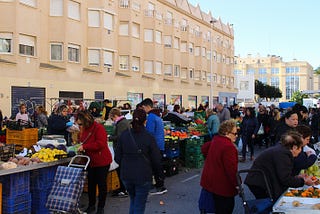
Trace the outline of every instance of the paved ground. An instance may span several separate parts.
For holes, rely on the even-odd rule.
[[[200,191],[200,187],[199,185],[201,174],[201,169],[188,169],[184,168],[180,170],[179,174],[171,177],[166,178],[165,184],[168,190],[167,194],[154,196],[149,196],[148,201],[146,207],[146,214],[159,214],[163,213],[170,214],[195,214],[199,213],[197,203]],[[108,196],[105,209],[105,214],[127,214],[129,207],[129,198],[113,198],[110,196]],[[236,204],[233,214],[244,214],[241,200],[237,195],[236,200]],[[244,163],[239,163],[239,169],[246,169],[251,167],[252,161],[248,161]],[[84,194],[81,203],[81,207],[85,207],[87,201],[86,199],[88,195]],[[262,151],[257,149],[256,149],[258,154]]]

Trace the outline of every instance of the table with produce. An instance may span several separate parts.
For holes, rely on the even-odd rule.
[[[312,176],[312,178],[316,184],[315,186],[304,186],[300,188],[289,188],[276,202],[273,207],[273,213],[291,213],[297,214],[301,213],[306,214],[320,213],[320,181],[319,183],[320,174],[319,161],[314,164],[306,170],[303,170],[300,172],[306,176]]]

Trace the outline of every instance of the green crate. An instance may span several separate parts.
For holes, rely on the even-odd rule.
[[[104,125],[104,127],[108,135],[109,133],[109,135],[113,134],[114,130],[114,126],[110,125]]]
[[[186,160],[185,163],[186,167],[189,168],[202,168],[204,164],[204,160],[200,160],[196,161]]]

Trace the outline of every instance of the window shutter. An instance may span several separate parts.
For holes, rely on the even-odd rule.
[[[108,66],[113,67],[113,53],[108,51],[104,51],[104,66]]]
[[[119,27],[119,35],[126,35],[124,36],[128,35],[128,30],[129,32],[128,27],[128,23],[121,23]]]
[[[80,4],[76,2],[72,1],[69,1],[68,4],[68,17],[73,19],[80,20]]]
[[[26,45],[26,46],[30,46],[34,47],[35,45],[35,37],[24,35],[19,35],[19,44]]]
[[[100,15],[99,11],[93,10],[89,10],[88,13],[88,26],[93,27],[99,27],[100,25]]]
[[[112,15],[108,13],[104,13],[104,27],[109,30],[113,30],[113,15]]]
[[[99,65],[100,59],[100,57],[99,50],[90,50],[89,48],[88,53],[88,57],[89,65]]]
[[[33,7],[36,7],[36,0],[20,0],[20,2]]]
[[[63,0],[50,0],[50,16],[63,16]]]

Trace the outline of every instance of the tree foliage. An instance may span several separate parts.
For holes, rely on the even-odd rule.
[[[310,97],[306,94],[303,94],[299,91],[295,91],[292,95],[292,96],[290,101],[297,102],[299,104],[303,105],[303,98],[307,98]]]
[[[276,87],[264,84],[260,81],[259,80],[255,80],[255,94],[259,96],[259,98],[263,99],[264,98],[268,101],[272,99],[279,98],[283,97],[282,96],[282,93],[280,89]]]

